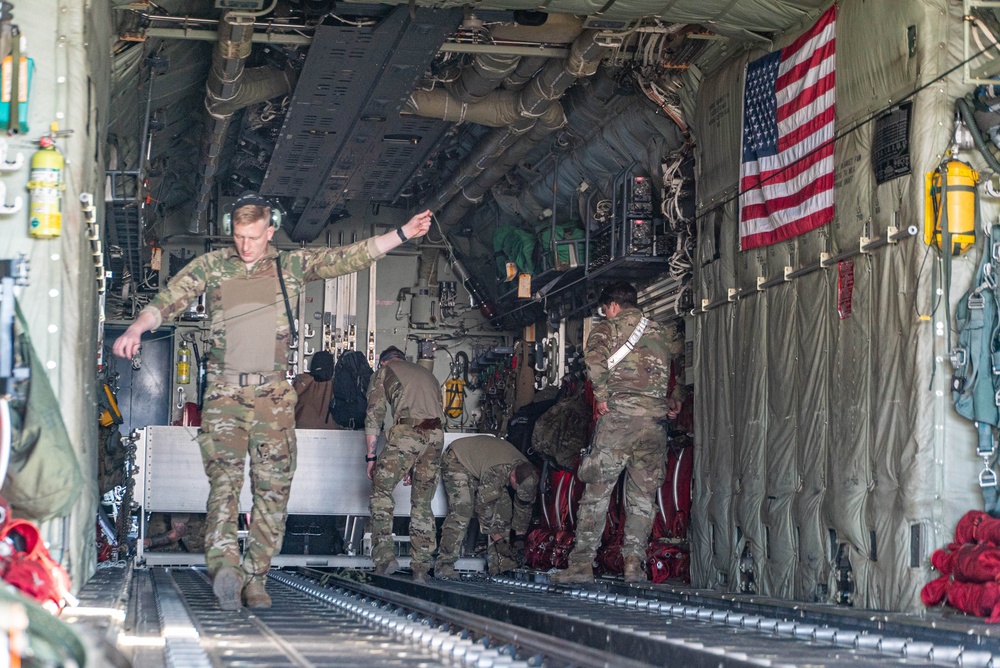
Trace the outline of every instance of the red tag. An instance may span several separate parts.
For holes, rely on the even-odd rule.
[[[838,313],[841,320],[848,318],[852,315],[852,306],[854,282],[854,263],[852,258],[838,263]]]

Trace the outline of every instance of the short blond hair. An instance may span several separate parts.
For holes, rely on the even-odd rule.
[[[239,225],[252,224],[264,220],[270,223],[271,211],[270,207],[253,204],[246,204],[235,210],[232,217],[234,227]]]

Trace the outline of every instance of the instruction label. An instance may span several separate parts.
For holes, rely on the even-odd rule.
[[[877,184],[881,184],[901,176],[910,174],[911,170],[909,146],[910,122],[912,103],[906,102],[890,109],[876,118],[872,144],[872,164]]]

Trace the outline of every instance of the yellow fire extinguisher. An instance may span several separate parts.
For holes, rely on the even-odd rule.
[[[925,242],[929,245],[934,244],[943,247],[943,222],[947,223],[947,229],[951,237],[951,255],[957,255],[966,251],[975,243],[976,233],[976,216],[978,205],[978,193],[976,187],[979,177],[978,173],[967,163],[952,159],[943,163],[934,171],[926,174],[925,203]]]
[[[29,218],[29,235],[36,238],[54,238],[61,235],[62,212],[62,192],[65,187],[63,180],[63,171],[65,164],[65,159],[55,146],[55,123],[51,134],[41,137],[39,141],[40,149],[32,156],[31,163],[30,179],[27,185],[30,195]]]
[[[190,368],[191,352],[187,341],[182,341],[178,350],[178,357],[176,365],[176,383],[179,385],[188,384],[190,381]]]

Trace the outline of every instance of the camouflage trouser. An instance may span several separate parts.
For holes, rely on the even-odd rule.
[[[657,490],[663,483],[665,475],[666,436],[664,426],[655,419],[624,415],[612,412],[600,418],[591,451],[581,462],[577,476],[586,484],[577,514],[576,542],[570,557],[570,564],[591,564],[594,558],[604,530],[610,495],[623,468],[628,472],[625,485],[625,508],[626,516],[622,556],[644,559],[654,516],[654,503]]]
[[[210,383],[207,388],[198,441],[210,487],[205,524],[206,564],[211,575],[223,567],[240,567],[240,557],[237,535],[238,502],[244,478],[245,457],[250,455],[250,478],[253,502],[246,555],[242,565],[247,577],[264,577],[270,566],[272,556],[280,551],[287,514],[287,503],[296,462],[296,445],[294,423],[295,390],[287,382],[277,382],[257,387],[240,387],[235,385]]]
[[[412,426],[397,424],[386,433],[387,444],[379,456],[374,470],[370,506],[372,533],[372,558],[376,565],[387,562],[393,557],[392,530],[394,507],[393,491],[398,483],[411,469],[411,508],[410,527],[411,565],[414,569],[427,571],[430,566],[431,556],[436,546],[436,527],[431,505],[432,500],[437,490],[444,437],[442,429],[419,430]]]
[[[437,566],[455,566],[473,514],[479,516],[480,530],[488,535],[501,534],[501,540],[492,543],[486,552],[491,573],[498,573],[517,566],[504,560],[514,558],[508,541],[511,525],[512,514],[510,498],[507,492],[507,477],[500,475],[490,476],[488,480],[476,480],[459,461],[450,448],[442,457],[442,478],[448,501],[448,513],[443,524]]]

